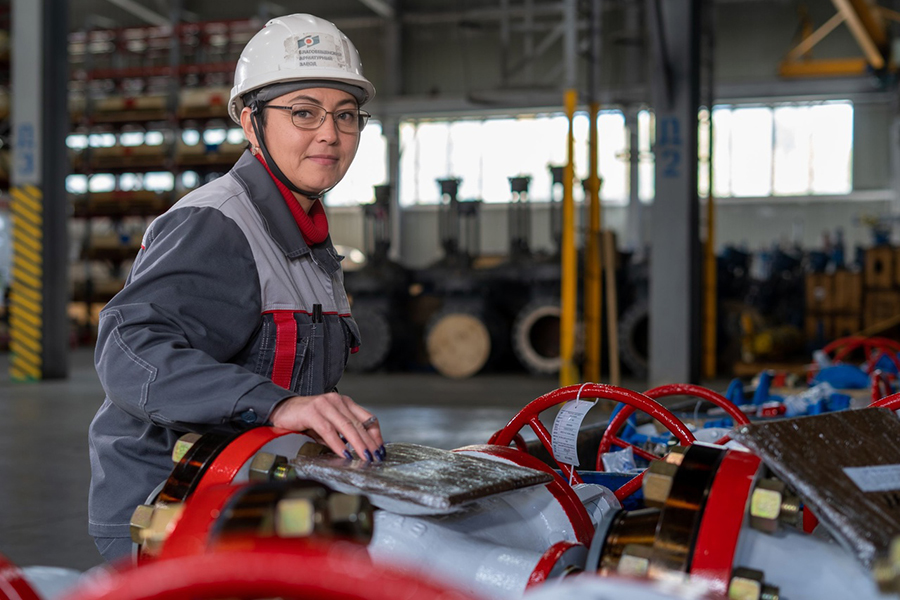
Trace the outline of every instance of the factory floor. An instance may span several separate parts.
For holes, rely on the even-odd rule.
[[[92,349],[84,348],[71,351],[68,379],[35,383],[12,383],[8,375],[8,355],[0,353],[0,531],[0,552],[18,566],[45,565],[85,570],[102,562],[86,530],[88,489],[90,477],[87,438],[88,425],[104,396],[92,364]],[[558,387],[557,377],[509,373],[480,375],[466,380],[452,380],[430,373],[346,374],[339,388],[378,415],[386,441],[416,443],[446,449],[484,442],[529,401]],[[600,410],[590,412],[584,423],[604,420],[608,416]],[[643,389],[641,382],[624,382],[625,387]]]

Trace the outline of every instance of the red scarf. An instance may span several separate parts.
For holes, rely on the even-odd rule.
[[[261,154],[257,154],[256,157],[269,173],[282,195],[300,230],[307,245],[313,245],[325,241],[329,231],[327,219],[321,200],[314,201],[308,213],[304,211],[291,191],[280,181],[272,173]]]

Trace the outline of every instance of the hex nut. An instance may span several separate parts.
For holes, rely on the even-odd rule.
[[[728,590],[728,597],[732,600],[760,600],[762,595],[764,574],[761,571],[743,568],[734,569]]]
[[[873,566],[873,576],[878,585],[880,591],[887,594],[900,592],[900,537],[895,537],[892,541],[887,555],[877,560]]]
[[[157,554],[177,523],[184,509],[184,503],[172,503],[168,504],[158,504],[153,506],[143,505],[138,507],[133,514],[130,524],[132,540],[142,546],[142,551],[147,554],[153,555]]]
[[[618,574],[630,577],[646,578],[649,573],[653,550],[651,547],[637,544],[627,544],[624,548],[621,556],[618,561],[617,570]]]
[[[139,505],[134,511],[130,520],[130,533],[132,541],[138,544],[142,543],[142,532],[150,527],[154,510],[154,506],[150,505]]]
[[[649,507],[663,507],[670,493],[674,477],[679,467],[675,464],[662,460],[652,461],[644,474],[642,485],[645,505]]]
[[[373,507],[365,496],[335,492],[329,495],[327,503],[330,523],[334,532],[367,544],[371,540],[374,530]]]
[[[178,464],[194,444],[202,437],[201,434],[195,433],[186,433],[177,440],[172,451],[172,457],[173,463]]]
[[[297,453],[297,458],[304,457],[311,458],[327,454],[332,454],[332,451],[327,446],[314,442],[305,442],[300,448]]]
[[[800,502],[796,497],[786,492],[784,483],[775,479],[763,479],[758,482],[751,495],[750,506],[750,525],[758,530],[770,533],[774,532],[777,528],[779,520],[792,521],[796,522],[799,518]]]
[[[689,447],[683,446],[673,446],[663,460],[668,463],[680,466]]]
[[[287,457],[266,452],[258,452],[253,458],[249,467],[248,479],[252,482],[265,482],[277,479],[286,479],[286,470],[293,470],[289,467]]]
[[[277,503],[275,511],[275,532],[280,537],[308,537],[314,532],[316,523],[316,509],[312,499],[304,497],[287,497],[282,499]]]

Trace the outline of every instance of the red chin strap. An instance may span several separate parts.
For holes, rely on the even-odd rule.
[[[313,245],[325,241],[329,232],[328,221],[321,200],[314,201],[308,213],[304,210],[286,185],[276,177],[261,154],[255,156],[266,169],[280,191],[300,230],[307,245]]]

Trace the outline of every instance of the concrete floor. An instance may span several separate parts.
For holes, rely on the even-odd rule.
[[[19,566],[46,565],[85,570],[102,562],[86,530],[88,488],[90,476],[87,445],[87,427],[104,396],[92,364],[92,349],[72,351],[68,379],[28,384],[11,383],[8,373],[8,355],[0,354],[0,532],[0,551]],[[463,380],[450,380],[434,374],[346,374],[340,390],[379,415],[386,441],[416,443],[446,449],[484,442],[529,401],[558,387],[557,377],[540,377],[521,374],[486,374]],[[585,422],[602,421],[606,416],[593,410]],[[552,424],[553,414],[541,419]],[[634,389],[644,389],[639,385],[625,385]]]

